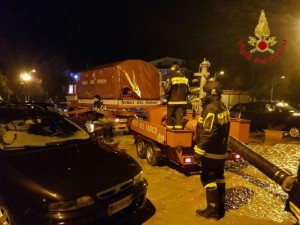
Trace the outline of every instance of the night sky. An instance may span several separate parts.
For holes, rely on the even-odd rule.
[[[138,59],[149,61],[165,57],[181,58],[195,62],[196,66],[190,69],[197,70],[198,65],[205,58],[211,62],[210,72],[224,70],[227,75],[224,79],[225,84],[230,88],[254,89],[259,85],[268,85],[268,80],[283,74],[289,77],[289,82],[294,83],[299,81],[300,73],[299,61],[300,57],[300,0],[205,0],[118,0],[105,1],[81,0],[2,0],[0,3],[0,69],[1,73],[10,77],[18,76],[21,71],[36,69],[46,85],[46,89],[55,89],[55,84],[70,72],[82,70],[86,68],[128,59]],[[257,24],[262,10],[264,10],[272,36],[275,36],[278,42],[271,48],[277,53],[280,49],[282,40],[287,40],[286,48],[280,58],[272,62],[264,64],[259,64],[245,58],[240,52],[238,41],[243,38],[247,52],[252,47],[247,43],[249,36],[255,37],[254,30]],[[259,57],[263,58],[271,54],[262,52]],[[293,91],[292,86],[288,90]]]

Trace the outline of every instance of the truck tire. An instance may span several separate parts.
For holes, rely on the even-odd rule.
[[[158,162],[156,154],[155,148],[152,143],[147,143],[145,147],[146,153],[146,158],[149,165],[156,166],[158,165]]]
[[[137,138],[136,143],[136,150],[137,154],[140,158],[144,159],[146,158],[146,154],[145,143],[142,139],[143,138]]]

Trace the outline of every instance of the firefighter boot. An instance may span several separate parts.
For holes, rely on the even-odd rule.
[[[226,197],[225,192],[225,183],[217,183],[217,187],[219,196],[219,214],[220,218],[224,217],[225,213],[225,195]]]
[[[206,188],[206,194],[207,208],[203,210],[197,209],[196,211],[196,215],[208,219],[219,219],[223,217],[221,215],[220,217],[219,210],[220,206],[219,203],[219,196],[218,189],[216,188]]]

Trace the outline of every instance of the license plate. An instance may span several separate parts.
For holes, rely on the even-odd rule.
[[[126,123],[127,122],[127,118],[123,119],[118,120],[121,122],[119,123]]]
[[[131,204],[132,202],[133,195],[131,195],[129,196],[124,198],[110,205],[109,206],[108,211],[108,215],[110,216],[119,211],[125,208]]]

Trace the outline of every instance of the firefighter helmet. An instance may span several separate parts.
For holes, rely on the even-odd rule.
[[[180,66],[179,68],[178,64],[173,64],[170,68],[171,72],[176,72],[180,71]]]
[[[209,81],[203,86],[203,90],[209,95],[211,95],[220,96],[223,92],[222,84],[218,81]]]
[[[98,94],[94,96],[94,99],[101,100],[100,94],[99,96]]]

